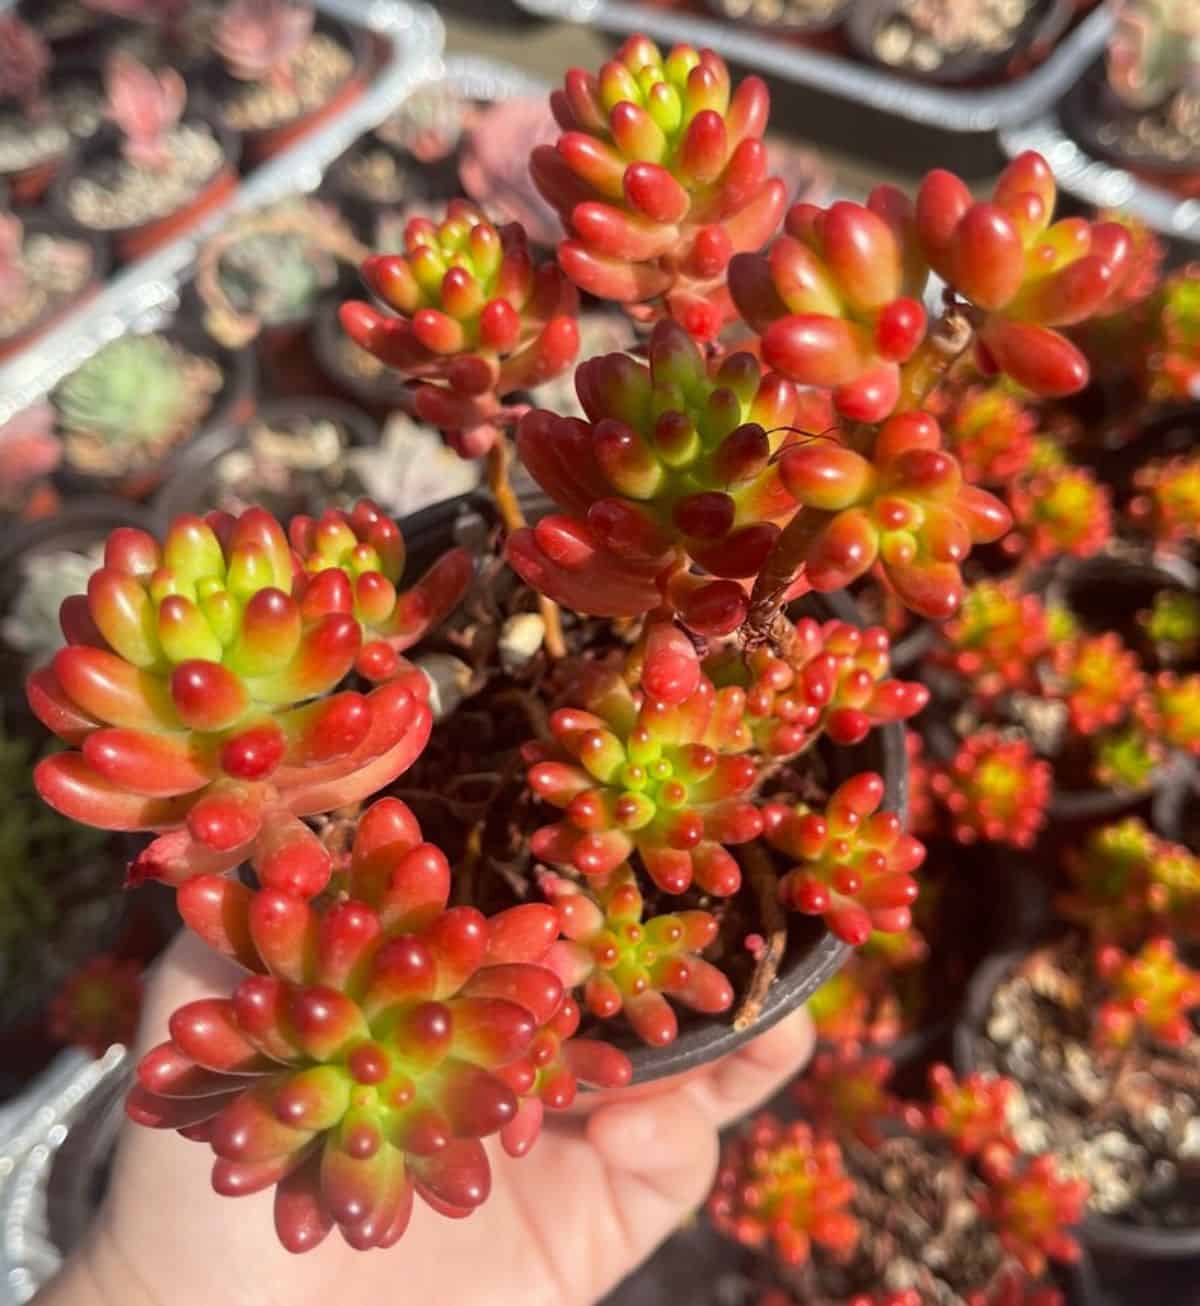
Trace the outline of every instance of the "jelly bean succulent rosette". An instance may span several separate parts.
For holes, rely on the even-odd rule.
[[[1062,396],[1085,385],[1088,361],[1066,332],[1108,304],[1130,272],[1132,238],[1117,222],[1054,221],[1054,179],[1036,154],[1017,159],[984,203],[947,172],[932,172],[913,197],[882,187],[864,204],[788,207],[762,147],[769,96],[757,77],[736,84],[716,54],[631,38],[597,74],[574,68],[550,99],[561,134],[532,153],[532,176],[565,227],[554,258],[539,262],[518,225],[496,227],[463,200],[408,224],[402,251],[371,256],[361,270],[371,298],[342,306],[345,331],[396,374],[406,405],[463,456],[485,458],[491,499],[448,508],[440,551],[427,528],[411,540],[371,502],[279,523],[261,509],[177,518],[161,537],[118,529],[86,589],[62,605],[66,646],[28,680],[32,710],[66,745],[36,771],[44,800],[76,822],[148,836],[128,879],[170,884],[187,927],[240,969],[236,983],[182,1008],[138,1068],[128,1114],[212,1150],[214,1189],[230,1196],[273,1188],[277,1234],[290,1251],[306,1251],[335,1230],[355,1249],[387,1247],[402,1237],[415,1201],[460,1217],[487,1200],[489,1138],[519,1157],[581,1089],[653,1077],[662,1050],[686,1039],[689,1059],[799,1002],[815,981],[815,939],[829,956],[883,938],[904,952],[925,849],[905,827],[902,727],[927,705],[929,689],[891,673],[887,630],[857,621],[845,587],[872,584],[917,619],[953,620],[967,593],[971,550],[1005,536],[1011,509],[976,481],[1000,474],[993,445],[975,437],[988,409],[951,422],[932,395],[972,368],[1036,396]],[[772,1237],[793,1262],[811,1240],[845,1253],[855,1236],[833,1146],[765,1133],[748,1158],[764,1182],[730,1193],[721,1218]],[[1016,1167],[995,1182],[989,1214],[1028,1267],[1066,1247],[1056,1232],[1066,1195],[1036,1167]],[[623,306],[643,330],[635,350],[585,359],[573,369],[581,417],[529,407],[525,392],[575,366],[579,290]],[[959,824],[1002,822],[1031,768],[1003,751],[957,772]],[[1172,685],[1131,709],[1182,739],[1189,706]],[[1090,722],[1109,722],[1108,700],[1087,672],[1070,702]],[[544,494],[536,512],[512,487],[516,459]],[[925,308],[933,273],[944,281],[940,311]],[[791,1178],[813,1173],[812,1202]]]

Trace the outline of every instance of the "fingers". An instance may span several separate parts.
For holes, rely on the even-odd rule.
[[[684,1087],[673,1092],[598,1109],[585,1124],[588,1140],[605,1161],[612,1177],[615,1198],[632,1243],[640,1242],[639,1252],[647,1252],[676,1227],[681,1217],[705,1199],[715,1174],[719,1143],[710,1115]]]
[[[706,1074],[680,1091],[689,1093],[715,1128],[721,1129],[765,1102],[808,1063],[812,1053],[815,1037],[812,1022],[806,1010],[801,1008],[736,1052],[715,1063]]]

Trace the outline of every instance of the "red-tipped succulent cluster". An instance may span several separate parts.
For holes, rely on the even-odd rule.
[[[1101,1046],[1117,1048],[1126,1046],[1141,1032],[1151,1039],[1172,1046],[1183,1046],[1197,1035],[1191,1013],[1200,1008],[1200,974],[1180,959],[1171,939],[1161,936],[1150,940],[1133,957],[1110,945],[1101,949],[1096,958],[1097,971],[1105,982],[1108,995],[1097,1013],[1095,1028],[1096,1040]]]
[[[1109,540],[1114,529],[1109,490],[1084,467],[1057,465],[1020,478],[1009,487],[1007,501],[1012,510],[1015,529],[1003,543],[1008,552],[1022,552],[1027,564],[1043,563],[1062,556],[1086,558],[1098,553]]]
[[[414,588],[398,592],[405,557],[402,534],[373,504],[363,500],[350,514],[330,510],[319,520],[295,518],[288,533],[262,509],[177,518],[161,544],[141,529],[119,528],[107,541],[103,566],[91,577],[87,594],[66,599],[61,614],[67,646],[28,680],[29,702],[42,722],[72,748],[41,761],[34,776],[41,797],[68,817],[106,829],[155,832],[159,836],[139,858],[135,872],[177,883],[198,871],[233,867],[256,851],[269,861],[306,860],[284,846],[311,847],[316,839],[297,818],[363,799],[394,779],[422,750],[432,725],[425,679],[398,656],[457,604],[471,575],[470,560],[462,549],[447,553]],[[376,684],[367,692],[335,690],[353,671]]]
[[[1036,757],[1029,742],[1021,738],[1009,738],[993,730],[981,730],[964,740],[954,758],[932,776],[933,791],[948,814],[953,836],[959,842],[969,844],[981,839],[1026,848],[1033,844],[1045,820],[1045,810],[1053,789],[1052,765]]]
[[[179,1008],[170,1021],[170,1039],[143,1057],[128,1109],[134,1120],[209,1143],[216,1157],[212,1179],[217,1193],[234,1196],[275,1187],[275,1225],[281,1241],[292,1252],[311,1250],[336,1226],[353,1248],[389,1246],[405,1232],[416,1194],[441,1213],[463,1217],[487,1198],[491,1180],[481,1139],[515,1122],[523,1095],[503,1072],[528,1056],[538,1030],[552,1022],[564,1002],[563,984],[543,962],[557,933],[558,917],[549,905],[521,905],[487,919],[473,907],[447,908],[452,876],[444,855],[426,841],[405,804],[385,798],[360,819],[351,856],[337,873],[334,898],[322,908],[276,890],[252,891],[219,875],[193,879],[179,892],[180,909],[191,928],[250,972],[229,998],[205,998]],[[569,1047],[559,1052],[573,1069]]]
[[[755,1120],[743,1137],[734,1140],[726,1149],[707,1208],[716,1228],[748,1247],[769,1247],[784,1264],[799,1265],[807,1261],[814,1244],[838,1256],[847,1256],[857,1243],[860,1228],[848,1208],[855,1185],[844,1173],[840,1148],[832,1139],[815,1136],[807,1123],[785,1124],[768,1115]]]
[[[1069,218],[1052,222],[1057,195],[1054,177],[1043,157],[1029,151],[1014,160],[1002,174],[989,201],[975,201],[961,179],[943,170],[934,170],[923,180],[915,200],[915,228],[918,246],[925,260],[970,307],[978,319],[977,360],[986,372],[1002,372],[1037,396],[1066,396],[1084,387],[1089,375],[1083,354],[1058,328],[1073,326],[1099,313],[1120,293],[1134,268],[1133,243],[1126,229],[1118,223]]]
[[[601,882],[636,851],[648,875],[663,892],[679,894],[694,882],[706,892],[726,897],[741,885],[741,869],[727,847],[758,837],[764,820],[748,794],[758,774],[744,718],[744,693],[733,687],[717,690],[704,675],[684,700],[672,704],[631,689],[620,673],[601,671],[586,678],[576,706],[559,708],[550,718],[554,746],[534,741],[525,746],[529,786],[538,797],[563,810],[563,819],[534,833],[530,844],[537,857]]]
[[[890,641],[882,627],[861,628],[835,619],[822,624],[810,618],[801,618],[787,632],[785,645],[778,654],[763,646],[746,655],[735,651],[706,660],[705,669],[717,685],[737,684],[746,690],[746,719],[758,750],[771,757],[789,757],[800,753],[824,734],[842,747],[860,743],[875,726],[916,716],[928,703],[929,693],[923,684],[889,678]]]
[[[896,1066],[882,1055],[863,1055],[862,1050],[852,1043],[841,1043],[836,1048],[819,1052],[803,1076],[796,1081],[793,1091],[794,1099],[819,1132],[854,1137],[868,1147],[877,1146],[882,1139],[881,1123],[902,1115],[902,1104],[887,1088]]]
[[[909,609],[932,620],[948,619],[958,609],[964,591],[960,567],[976,544],[994,542],[1010,528],[1010,512],[992,494],[965,482],[957,460],[943,449],[938,421],[927,412],[904,412],[893,415],[869,436],[862,452],[832,440],[801,442],[785,451],[779,459],[780,479],[801,506],[786,536],[811,588],[822,592],[846,587],[878,565],[890,586]]]
[[[1103,634],[1066,641],[1055,647],[1052,660],[1052,678],[1055,694],[1067,704],[1071,729],[1081,735],[1090,735],[1120,722],[1143,691],[1145,680],[1137,654],[1126,647],[1115,630]]]
[[[1017,583],[983,580],[970,587],[956,616],[940,628],[944,647],[937,649],[937,659],[952,668],[969,687],[972,694],[987,702],[1009,691],[1029,688],[1034,682],[1037,661],[1046,651],[1050,642],[1049,622],[1043,602],[1036,594],[1022,593]]]
[[[725,635],[743,622],[749,602],[744,581],[757,575],[796,503],[782,484],[774,459],[781,449],[803,438],[797,424],[804,420],[801,396],[791,383],[767,371],[749,354],[733,353],[712,374],[695,342],[677,324],[661,323],[650,338],[647,363],[620,353],[584,361],[576,371],[576,386],[587,421],[535,410],[521,421],[516,446],[525,465],[562,511],[509,538],[507,559],[529,584],[574,609],[603,616],[637,615],[668,603],[695,630]],[[693,561],[708,575],[691,574]]]
[[[994,1176],[981,1203],[984,1213],[995,1223],[1001,1243],[1029,1275],[1038,1276],[1044,1273],[1048,1260],[1071,1262],[1079,1258],[1080,1248],[1069,1230],[1082,1219],[1089,1191],[1085,1181],[1061,1177],[1053,1155],[1042,1154],[1002,1175]]]
[[[579,348],[577,293],[555,264],[534,265],[523,230],[517,223],[496,228],[466,200],[452,200],[440,225],[425,217],[411,218],[405,229],[405,252],[368,257],[361,270],[368,287],[391,313],[356,300],[342,306],[341,323],[357,343],[412,382],[412,403],[417,415],[443,432],[461,455],[478,456],[494,444],[506,419],[502,400],[512,393],[553,379],[573,364]]]
[[[976,1157],[994,1170],[1003,1170],[1017,1147],[1011,1135],[1009,1112],[1014,1086],[1013,1081],[981,1072],[973,1072],[958,1079],[947,1065],[939,1064],[931,1068],[929,1076],[932,1101],[927,1111],[928,1122],[950,1141],[955,1151],[963,1157]]]
[[[1136,493],[1130,504],[1130,514],[1135,523],[1149,534],[1157,548],[1167,551],[1179,551],[1194,546],[1200,531],[1200,455],[1190,454],[1151,462],[1139,469],[1135,476]]]
[[[1156,675],[1134,704],[1136,721],[1141,730],[1166,747],[1194,757],[1200,757],[1200,672],[1184,676],[1165,670]]]
[[[893,812],[879,810],[884,794],[883,780],[868,771],[845,781],[831,796],[823,812],[804,805],[768,804],[763,813],[765,840],[794,864],[779,883],[780,900],[790,909],[823,917],[827,926],[845,942],[862,945],[874,930],[895,932],[907,930],[911,923],[911,907],[919,892],[913,875],[925,858],[924,845],[904,832],[902,820]]]
[[[965,478],[970,482],[1004,487],[1028,468],[1033,454],[1033,437],[1038,425],[1034,413],[1001,382],[989,384],[973,386],[958,397],[952,409],[942,420],[948,450],[959,460]]]
[[[913,244],[911,203],[892,187],[883,187],[874,192],[866,206],[842,200],[823,210],[807,202],[794,205],[787,215],[784,232],[764,255],[742,254],[730,265],[729,287],[741,315],[762,338],[763,357],[772,366],[799,383],[829,388],[838,414],[852,421],[878,422],[894,411],[901,394],[900,365],[910,358],[925,336],[926,316],[921,302],[927,271]]]
[[[550,102],[563,134],[555,144],[536,147],[531,156],[531,173],[542,195],[557,210],[569,237],[558,247],[559,264],[581,290],[631,306],[644,320],[666,311],[698,339],[712,339],[733,314],[725,284],[726,267],[737,252],[759,249],[776,230],[788,200],[784,181],[768,177],[768,156],[762,137],[769,111],[769,94],[761,78],[748,77],[734,90],[726,64],[711,51],[679,44],[665,56],[645,36],[632,36],[595,75],[574,67]]]
[[[719,924],[709,912],[687,911],[644,918],[644,901],[631,867],[621,865],[593,893],[563,877],[546,874],[540,883],[544,893],[557,909],[563,938],[552,946],[546,961],[570,989],[581,987],[584,1004],[593,1015],[607,1019],[623,1011],[638,1034],[646,1043],[660,1047],[675,1040],[678,1023],[667,997],[699,1011],[714,1014],[727,1010],[733,1002],[733,989],[722,972],[699,955],[716,937]]]

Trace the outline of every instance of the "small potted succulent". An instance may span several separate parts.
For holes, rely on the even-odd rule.
[[[759,1286],[761,1306],[922,1306],[934,1302],[948,1306],[1062,1306],[1059,1269],[1079,1260],[1081,1250],[1071,1234],[1088,1197],[1087,1184],[1066,1175],[1050,1153],[1026,1156],[1018,1149],[1009,1115],[1015,1085],[1008,1079],[977,1073],[957,1079],[945,1064],[931,1069],[929,1105],[899,1100],[888,1089],[891,1067],[886,1058],[844,1050],[820,1054],[794,1090],[803,1119],[787,1121],[772,1113],[758,1117],[727,1144],[707,1210],[716,1228],[753,1252],[746,1274]]]
[[[1157,185],[1182,195],[1200,194],[1200,16],[1191,0],[1110,0],[1116,19],[1105,62],[1079,81],[1062,104],[1062,116],[1070,132],[1087,148]]]
[[[324,121],[343,110],[364,91],[369,73],[369,55],[363,30],[315,13],[312,5],[302,0],[227,0],[214,23],[212,40],[217,62],[210,68],[209,87],[218,124],[241,137],[245,164],[258,165],[311,132]]]
[[[270,387],[282,394],[307,385],[313,369],[309,330],[320,300],[341,280],[344,267],[357,266],[368,253],[349,227],[330,206],[311,198],[296,198],[235,216],[201,247],[192,287],[202,306],[206,331],[222,346],[238,350],[254,340]]]
[[[20,351],[83,301],[105,279],[108,253],[100,237],[83,237],[75,232],[64,232],[54,220],[23,217],[0,208],[0,361]]]
[[[179,455],[170,479],[156,497],[155,510],[161,520],[170,521],[186,513],[213,509],[237,514],[258,503],[279,517],[318,513],[328,506],[346,506],[363,495],[364,488],[349,459],[350,449],[377,445],[380,433],[366,415],[340,402],[307,397],[293,400],[273,400],[260,406],[253,419],[244,426],[209,430]]]
[[[234,136],[191,115],[183,117],[188,88],[178,72],[168,67],[156,72],[120,49],[109,57],[104,72],[111,129],[92,138],[56,179],[50,192],[54,211],[76,229],[108,235],[116,256],[127,260],[143,256],[184,231],[230,195],[236,183],[237,149]]]
[[[1195,1256],[1199,1247],[1195,1147],[1200,1077],[1196,1015],[1200,1008],[1200,974],[1189,965],[1200,921],[1200,861],[1188,848],[1166,842],[1133,817],[1096,828],[1064,857],[1066,886],[1057,903],[1064,925],[1030,951],[998,957],[981,970],[973,984],[964,1021],[956,1036],[960,1064],[1011,1074],[1021,1089],[1014,1136],[1024,1151],[1052,1150],[1066,1168],[1090,1182],[1091,1194],[1081,1236],[1095,1251],[1119,1258],[1122,1279],[1145,1272],[1146,1261]]]
[[[404,407],[438,429],[460,455],[485,459],[489,496],[438,504],[398,527],[369,501],[280,524],[262,508],[177,517],[163,535],[114,531],[101,567],[61,611],[68,644],[26,681],[31,708],[70,748],[38,764],[35,783],[52,807],[85,824],[150,835],[129,876],[172,885],[185,924],[228,963],[229,990],[176,1011],[167,1038],[141,1059],[126,1110],[134,1120],[211,1146],[219,1194],[273,1190],[277,1235],[292,1252],[310,1250],[337,1228],[352,1248],[389,1247],[403,1235],[417,1196],[443,1215],[467,1216],[488,1194],[487,1136],[518,1157],[534,1144],[546,1112],[570,1106],[580,1083],[612,1091],[689,1072],[739,1045],[792,1009],[873,933],[908,929],[923,849],[902,818],[908,752],[901,726],[927,703],[926,689],[890,675],[886,632],[863,627],[843,590],[877,566],[902,603],[940,621],[959,607],[968,552],[1007,530],[1004,505],[965,479],[926,400],[967,351],[1042,395],[1070,394],[1087,382],[1086,360],[1058,329],[1101,308],[1120,285],[1130,239],[1117,224],[1073,222],[1074,243],[1047,275],[1040,249],[1058,250],[1053,175],[1036,154],[1015,161],[983,204],[952,174],[931,172],[913,200],[885,186],[865,204],[787,205],[787,185],[768,174],[766,84],[752,76],[736,86],[715,54],[631,37],[597,76],[574,68],[552,100],[563,135],[531,152],[534,180],[567,228],[553,259],[537,260],[519,226],[496,227],[464,201],[408,224],[403,252],[369,256],[361,271],[374,300],[344,305],[346,331],[404,379]],[[1070,1247],[1061,1230],[1078,1190],[1014,1159],[986,1199],[1029,1268]],[[578,290],[619,303],[648,334],[643,350],[588,359],[574,375],[584,419],[530,407],[521,392],[567,371],[578,352]],[[929,322],[921,303],[930,268],[948,282],[941,312]],[[512,473],[514,452],[542,492],[522,492]],[[1048,1220],[1020,1215],[1048,1195]]]
[[[1074,17],[1074,0],[865,0],[851,8],[845,30],[854,50],[871,62],[920,80],[956,84],[1012,76],[1046,53]]]
[[[192,340],[186,331],[169,330],[121,337],[102,347],[59,383],[50,396],[65,454],[56,476],[63,488],[99,490],[135,499],[146,497],[167,474],[171,457],[206,426],[245,420],[253,410],[253,373],[246,354],[221,351]]]

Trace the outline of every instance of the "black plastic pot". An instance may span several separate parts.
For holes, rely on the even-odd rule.
[[[338,316],[341,298],[331,296],[325,298],[318,307],[310,327],[311,346],[321,372],[331,385],[359,403],[381,423],[400,406],[407,384],[395,370],[385,367],[373,381],[356,375],[343,366],[337,346],[346,337]]]
[[[255,358],[252,350],[229,350],[217,345],[196,325],[183,318],[161,329],[161,333],[191,353],[215,360],[222,371],[223,384],[207,414],[190,433],[166,450],[158,462],[137,470],[108,477],[94,476],[72,467],[65,457],[54,475],[55,482],[67,498],[79,498],[98,494],[145,500],[171,476],[186,451],[203,432],[244,424],[256,412],[258,380]]]
[[[748,1029],[737,1031],[728,1017],[687,1017],[681,1020],[678,1038],[665,1048],[649,1048],[632,1037],[624,1045],[634,1064],[633,1083],[642,1084],[692,1071],[733,1051],[768,1029],[797,1008],[838,969],[848,954],[848,947],[809,917],[792,921],[787,951],[777,979],[770,989],[757,1021]],[[426,508],[402,522],[411,575],[418,575],[448,548],[457,543],[478,550],[483,546],[494,514],[486,497],[464,496]],[[903,728],[894,724],[872,732],[863,744],[853,749],[830,750],[829,765],[835,782],[859,771],[876,770],[886,783],[884,807],[904,814],[907,805],[908,765]],[[835,618],[862,625],[855,605],[843,594],[805,596],[793,610],[823,619]],[[522,507],[533,521],[551,509],[550,502],[540,491],[524,498]]]
[[[1115,1291],[1116,1300],[1135,1306],[1153,1302],[1158,1306],[1194,1306],[1197,1264],[1200,1260],[1200,1228],[1181,1230],[1147,1229],[1095,1213],[1087,1213],[1077,1232],[1084,1246],[1095,1259],[1105,1291]],[[981,1036],[996,988],[1029,952],[1023,950],[1002,953],[986,961],[969,984],[962,1017],[953,1033],[954,1060],[957,1072],[964,1075],[978,1068],[975,1043]],[[1169,1263],[1193,1261],[1183,1277],[1189,1279],[1188,1290],[1192,1295],[1174,1295],[1169,1288],[1174,1275]]]
[[[309,418],[327,416],[346,434],[346,448],[374,446],[379,440],[378,427],[367,415],[356,408],[338,401],[314,398],[271,400],[258,408],[254,417],[247,421],[210,428],[181,451],[170,476],[163,484],[153,503],[154,520],[163,532],[174,518],[185,513],[203,513],[212,507],[211,474],[219,459],[245,443],[252,421],[257,420],[286,422],[292,416]]]

